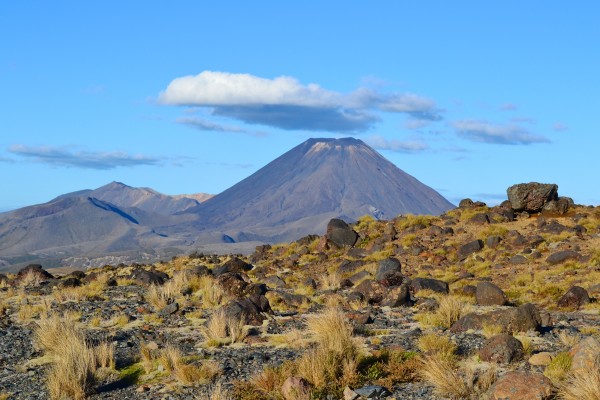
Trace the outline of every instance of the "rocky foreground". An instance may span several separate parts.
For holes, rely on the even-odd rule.
[[[21,399],[73,398],[108,399],[394,399],[600,399],[600,273],[600,207],[575,206],[570,199],[558,197],[556,185],[526,184],[508,188],[508,200],[495,208],[466,199],[457,208],[437,217],[405,215],[386,222],[366,217],[351,225],[332,219],[324,236],[308,236],[290,244],[259,246],[251,257],[195,254],[152,265],[111,266],[85,271],[46,271],[41,265],[31,265],[12,275],[0,276],[0,398]]]

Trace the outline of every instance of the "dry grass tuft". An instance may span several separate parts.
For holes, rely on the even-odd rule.
[[[469,304],[463,302],[461,298],[457,296],[449,295],[440,298],[438,308],[433,312],[420,315],[418,319],[424,327],[432,326],[436,327],[449,328],[463,316],[469,312],[470,308]]]
[[[450,361],[454,359],[457,347],[455,343],[445,336],[432,333],[419,337],[417,345],[419,349],[424,353],[436,356],[443,359],[450,360]]]
[[[570,375],[559,388],[558,394],[558,398],[564,400],[600,400],[600,359],[596,359],[595,365],[591,368],[579,372],[575,374]]]
[[[570,348],[576,345],[581,339],[580,335],[570,333],[565,330],[561,330],[558,335],[558,338],[562,345],[566,348]]]
[[[247,336],[248,332],[245,326],[245,317],[243,316],[239,319],[227,315],[223,309],[219,309],[213,313],[202,333],[203,333],[207,340],[207,344],[211,346],[219,346],[219,345],[243,342]]]
[[[568,352],[560,352],[555,355],[550,362],[546,367],[544,371],[544,375],[550,379],[553,383],[557,384],[564,380],[567,376],[571,368],[572,362],[572,358]]]

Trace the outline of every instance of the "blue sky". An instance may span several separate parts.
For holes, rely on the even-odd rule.
[[[346,0],[289,2],[107,1],[98,2],[40,1],[1,2],[0,7],[0,211],[42,202],[67,192],[104,185],[114,180],[171,194],[222,191],[310,137],[356,137],[374,146],[388,159],[455,203],[464,196],[494,204],[505,198],[505,189],[513,183],[535,181],[559,184],[559,193],[583,204],[600,204],[596,159],[600,145],[600,50],[599,3],[590,1],[573,3],[538,1],[393,1],[355,2]]]

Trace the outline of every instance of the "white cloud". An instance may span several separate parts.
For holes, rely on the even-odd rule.
[[[485,143],[512,145],[527,145],[535,143],[546,143],[550,141],[543,136],[531,133],[524,128],[517,125],[502,125],[492,124],[485,121],[471,120],[454,121],[453,125],[458,135],[468,140]]]
[[[284,76],[272,79],[266,79],[247,74],[239,74],[210,71],[205,71],[195,76],[187,76],[175,79],[170,83],[165,91],[160,94],[159,99],[163,104],[178,105],[217,106],[288,105],[311,107],[337,107],[342,103],[343,97],[339,94],[325,90],[315,84],[303,85],[295,78]]]
[[[131,167],[141,165],[156,165],[160,164],[161,160],[157,158],[149,157],[142,155],[132,155],[122,152],[92,152],[82,151],[72,152],[67,149],[48,146],[28,146],[21,144],[10,145],[8,149],[10,153],[54,166],[102,170],[113,169],[119,167]]]
[[[379,150],[388,150],[397,152],[410,153],[415,153],[424,151],[430,148],[426,143],[420,141],[408,141],[390,140],[378,135],[376,135],[366,139],[366,142],[372,147]]]
[[[348,94],[327,90],[314,83],[303,85],[296,78],[284,76],[268,79],[246,74],[239,74],[210,71],[205,71],[195,76],[187,76],[174,79],[159,96],[159,103],[170,105],[212,108],[213,115],[231,118],[251,124],[261,124],[289,130],[326,131],[332,132],[359,133],[369,129],[380,120],[378,113],[383,112],[408,114],[414,119],[436,121],[441,119],[441,112],[432,100],[413,94],[384,93],[362,87]]]

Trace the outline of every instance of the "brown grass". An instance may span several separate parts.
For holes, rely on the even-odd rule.
[[[431,333],[419,337],[417,345],[419,349],[423,352],[431,355],[434,354],[440,358],[448,360],[454,360],[455,354],[457,348],[456,344],[447,337],[439,334]]]
[[[558,398],[564,400],[600,400],[600,360],[596,359],[594,367],[583,370],[575,374],[570,375],[560,387],[558,393]]]
[[[248,332],[245,326],[245,317],[243,316],[239,319],[227,315],[223,309],[219,309],[213,313],[202,332],[207,340],[207,344],[211,346],[215,346],[234,343],[243,342],[247,336]]]

